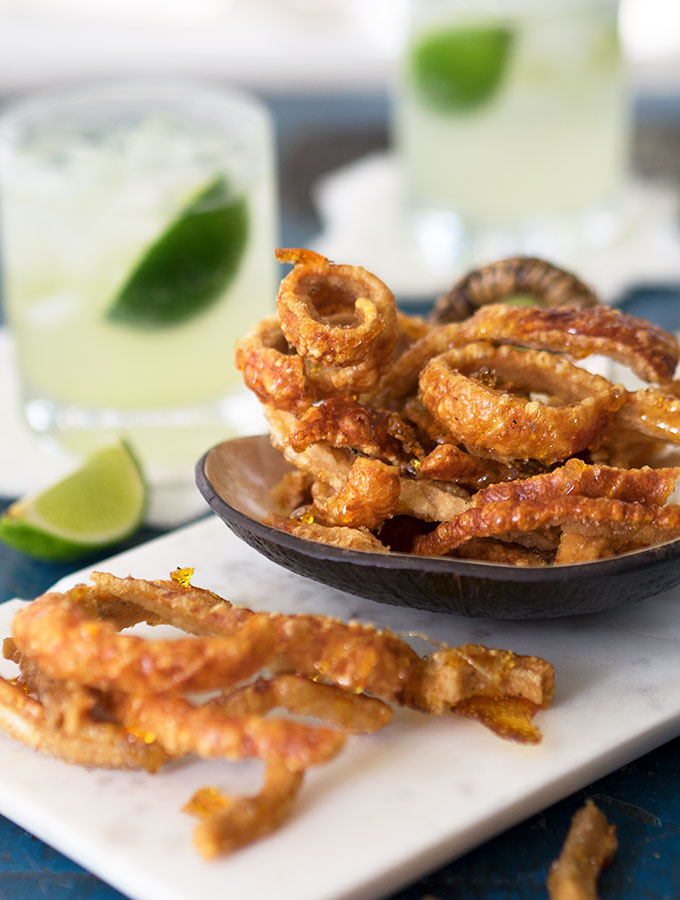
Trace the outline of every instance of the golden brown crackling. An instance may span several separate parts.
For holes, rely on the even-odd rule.
[[[520,346],[564,353],[576,359],[596,354],[608,357],[628,367],[644,381],[663,384],[671,381],[678,363],[680,349],[676,338],[654,324],[607,306],[599,305],[587,309],[523,307],[497,304],[480,309],[466,324],[473,339],[515,343]]]
[[[569,526],[565,526],[562,530],[559,544],[554,559],[554,565],[567,565],[607,558],[615,554],[618,547],[617,542],[612,542],[608,535],[586,535],[573,530]]]
[[[520,256],[496,261],[468,273],[437,301],[431,318],[435,322],[440,323],[467,319],[478,307],[497,302],[518,294],[529,295],[549,307],[569,306],[579,308],[588,308],[598,303],[598,298],[590,288],[573,274],[544,260],[532,257]]]
[[[526,500],[503,500],[472,507],[448,522],[440,524],[432,533],[416,538],[413,552],[423,555],[444,555],[470,538],[489,537],[515,532],[530,532],[549,526],[568,526],[582,534],[606,535],[621,544],[634,540],[639,544],[650,545],[680,538],[680,506],[673,504],[659,508],[639,503],[631,503],[609,498],[591,498],[577,495],[551,497],[548,503],[545,498]]]
[[[525,547],[518,543],[490,538],[482,538],[478,539],[471,539],[453,551],[452,555],[458,558],[517,566],[530,567],[542,567],[548,564],[547,557],[532,549]]]
[[[376,364],[389,358],[397,339],[397,319],[394,295],[380,279],[360,266],[337,265],[318,254],[300,249],[279,249],[275,254],[280,262],[292,262],[295,268],[282,280],[277,299],[278,318],[283,333],[300,355],[323,366],[336,367],[352,366],[363,362],[370,356],[377,357]]]
[[[276,408],[299,414],[305,411],[315,399],[306,376],[303,360],[291,352],[276,318],[264,319],[250,330],[247,335],[235,342],[235,366],[242,372],[245,385],[256,394],[262,403],[272,404]]]
[[[337,492],[332,492],[322,499],[319,493],[313,493],[315,505],[320,514],[318,518],[321,524],[354,528],[362,528],[371,531],[378,529],[386,519],[394,514],[401,492],[401,482],[399,469],[377,460],[364,457],[357,457],[352,464],[344,484]]]
[[[592,445],[597,445],[623,400],[622,392],[605,379],[589,373],[558,356],[538,351],[523,351],[510,347],[496,347],[479,341],[433,358],[422,371],[419,381],[422,401],[434,416],[444,424],[457,442],[463,443],[468,451],[505,462],[520,459],[534,459],[546,464],[565,459]],[[503,379],[512,379],[530,391],[542,391],[561,400],[562,405],[550,405],[489,387],[477,377],[479,372],[489,372]]]
[[[324,726],[312,727],[286,718],[264,718],[258,715],[232,716],[215,704],[195,705],[185,698],[177,695],[152,693],[126,694],[115,694],[114,702],[118,714],[125,725],[136,733],[153,735],[170,754],[179,758],[193,753],[203,758],[224,758],[230,760],[249,758],[272,760],[283,758],[290,769],[301,770],[332,758],[344,744],[344,735],[336,729]]]
[[[378,539],[368,532],[360,529],[347,526],[337,526],[325,525],[314,522],[307,522],[271,514],[263,522],[279,530],[300,538],[347,549],[365,551],[375,553],[385,553],[389,550]]]
[[[361,405],[352,398],[331,398],[308,409],[298,422],[288,441],[293,450],[300,452],[312,444],[323,441],[334,447],[349,447],[368,456],[401,466],[407,466],[414,457],[421,457],[423,450],[411,426],[398,414]]]
[[[680,400],[674,392],[669,392],[653,387],[626,393],[624,404],[617,413],[614,424],[640,433],[651,438],[660,439],[676,444],[680,444]]]
[[[421,679],[408,698],[409,705],[440,715],[464,701],[476,696],[521,698],[533,704],[537,708],[547,708],[552,703],[555,687],[555,674],[552,665],[539,657],[516,654],[510,651],[471,644],[466,644],[459,647],[442,649],[423,661]]]
[[[609,824],[605,816],[597,807],[592,800],[588,800],[585,805],[575,813],[559,858],[552,864],[547,881],[548,892],[550,900],[598,900],[597,882],[602,870],[612,860],[618,845],[615,826]]]
[[[554,686],[554,674],[549,663],[505,651],[470,645],[434,654],[435,662],[420,656],[404,641],[390,632],[356,622],[346,623],[330,617],[302,614],[288,615],[266,614],[275,636],[275,659],[268,662],[268,667],[277,672],[296,672],[311,678],[320,678],[354,691],[362,691],[396,703],[416,703],[417,707],[440,712],[477,690],[488,692],[502,688],[526,697],[543,707],[549,704]],[[264,615],[234,606],[213,594],[196,588],[163,581],[153,582],[98,573],[96,577],[109,593],[129,599],[141,588],[140,602],[155,612],[165,609],[164,620],[172,624],[182,623],[184,629],[196,634],[231,634],[241,615],[253,617]],[[451,678],[444,672],[451,665],[455,671]],[[437,684],[428,684],[433,677]]]
[[[61,727],[51,724],[48,720],[42,703],[27,694],[23,685],[0,678],[0,728],[12,737],[43,753],[62,759],[70,764],[120,769],[143,769],[154,772],[172,757],[156,742],[147,742],[131,733],[121,725],[111,722],[83,721],[78,729],[66,733]]]
[[[532,349],[563,353],[577,360],[593,354],[601,354],[628,366],[645,381],[670,384],[678,362],[679,346],[674,336],[646,321],[600,305],[585,309],[564,308],[546,309],[496,304],[478,310],[469,320],[437,326],[410,346],[392,364],[384,375],[376,392],[377,402],[390,403],[412,392],[416,386],[419,372],[432,357],[473,341],[484,341],[495,344],[512,344]]]
[[[298,421],[292,414],[266,407],[265,411],[270,427],[270,439],[273,446],[281,452],[289,463],[313,475],[315,479],[326,484],[336,492],[342,489],[346,482],[354,457],[349,448],[334,448],[324,442],[313,444],[302,451],[295,451],[290,443],[290,437],[297,426]],[[442,521],[456,514],[466,507],[467,492],[455,485],[443,485],[425,480],[416,480],[405,475],[400,477],[400,493],[393,515],[411,515],[430,521]],[[309,536],[315,531],[314,527],[303,529],[304,523],[288,523],[285,528],[295,528],[301,537],[304,529]],[[330,536],[324,531],[318,531],[321,542],[342,541],[342,535]]]
[[[318,718],[333,725],[350,734],[367,734],[386,726],[392,718],[392,708],[381,700],[359,693],[349,693],[336,685],[324,683],[296,673],[286,673],[266,679],[261,677],[232,691],[224,693],[209,701],[210,705],[217,706],[230,715],[264,715],[273,709],[282,708],[293,714]]]
[[[444,481],[451,481],[471,489],[480,488],[486,485],[502,481],[512,481],[522,477],[520,467],[507,465],[491,460],[473,456],[450,443],[443,443],[437,445],[428,455],[421,460],[418,472],[421,478]]]
[[[27,655],[48,675],[55,678],[88,684],[103,690],[114,689],[129,691],[208,690],[234,683],[256,673],[271,656],[274,644],[270,625],[265,614],[250,616],[226,637],[182,638],[175,641],[147,640],[136,636],[118,634],[112,624],[91,616],[83,606],[67,594],[47,593],[16,614],[12,626],[13,638],[19,651]]]
[[[598,464],[587,464],[578,458],[571,458],[563,465],[549,472],[524,479],[495,484],[481,490],[471,497],[471,505],[478,506],[484,503],[506,500],[523,500],[560,495],[578,494],[587,497],[603,497],[658,506],[663,505],[671,494],[680,473],[680,469],[673,467],[654,469],[647,467],[636,469],[624,469]]]
[[[216,809],[207,810],[205,814],[196,812],[203,804],[201,799],[207,789],[197,792],[185,807],[183,811],[198,815],[201,820],[194,830],[194,846],[205,859],[211,860],[220,855],[230,853],[242,846],[264,837],[280,826],[290,814],[294,802],[303,782],[303,772],[292,770],[282,761],[270,761],[266,767],[263,787],[256,795],[228,798],[207,788],[212,796],[218,796],[221,801]]]

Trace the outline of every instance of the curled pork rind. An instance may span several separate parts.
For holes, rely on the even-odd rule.
[[[282,282],[278,300],[278,320],[268,319],[237,345],[237,361],[247,383],[265,405],[272,445],[304,476],[305,493],[291,491],[290,477],[275,490],[274,514],[267,523],[302,538],[372,552],[407,552],[455,556],[503,565],[527,566],[589,562],[680,538],[673,505],[666,507],[678,475],[680,432],[680,381],[674,380],[680,349],[676,338],[649,322],[597,303],[596,295],[575,276],[547,262],[523,257],[501,260],[466,275],[438,305],[429,322],[397,312],[393,295],[381,281],[360,267],[335,264],[308,250],[283,250],[277,256],[295,266]],[[582,361],[593,355],[627,367],[648,385],[632,392],[587,369]],[[583,526],[575,520],[575,508],[592,519]],[[501,302],[522,295],[522,305]],[[554,506],[553,498],[568,500],[565,507]]]
[[[615,826],[609,824],[605,817],[592,800],[588,800],[575,814],[559,858],[552,864],[547,881],[549,900],[597,900],[597,882],[601,872],[611,861],[618,847],[618,843]]]
[[[596,305],[599,301],[591,289],[572,274],[546,261],[530,257],[515,257],[496,262],[471,272],[458,282],[436,302],[433,317],[434,321],[442,323],[466,319],[479,307],[519,295],[533,297],[539,305],[551,307],[569,307],[584,308]]]
[[[3,654],[20,666],[15,680],[0,679],[0,728],[33,748],[76,764],[156,771],[167,762],[191,755],[206,759],[261,759],[265,767],[263,789],[252,797],[225,798],[218,789],[202,788],[188,803],[185,810],[200,818],[193,837],[198,851],[208,859],[229,852],[282,826],[292,808],[308,767],[333,759],[350,735],[368,734],[389,725],[395,704],[437,716],[452,712],[475,718],[504,738],[533,744],[542,738],[532,719],[553,701],[555,672],[547,660],[477,645],[438,648],[431,656],[421,656],[399,636],[355,621],[347,623],[320,615],[263,613],[235,606],[210,591],[192,586],[183,573],[168,581],[148,581],[93,572],[92,581],[65,592],[48,592],[16,614]],[[185,633],[174,640],[155,640],[120,631],[143,621],[174,626]],[[288,717],[267,715],[275,709],[286,710]],[[195,692],[213,692],[200,700]],[[309,724],[310,716],[323,724]]]

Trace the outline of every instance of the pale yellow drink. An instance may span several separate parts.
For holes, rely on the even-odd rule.
[[[627,109],[617,31],[616,3],[609,0],[476,0],[413,0],[411,29],[403,58],[395,104],[395,136],[403,166],[409,216],[421,240],[429,243],[433,256],[440,252],[442,265],[453,262],[457,253],[474,252],[475,241],[498,253],[560,250],[566,237],[574,241],[606,238],[603,212],[615,210],[627,164]]]
[[[150,464],[192,462],[212,442],[237,430],[232,396],[242,382],[233,365],[233,342],[253,322],[274,310],[276,215],[271,126],[264,108],[239,95],[181,89],[155,90],[111,89],[80,97],[24,106],[0,124],[0,179],[3,231],[3,270],[6,313],[14,336],[26,412],[30,425],[68,445],[84,447],[108,430],[130,435]],[[228,271],[217,271],[208,296],[192,307],[191,291],[183,293],[177,313],[176,285],[157,284],[164,272],[154,274],[154,285],[168,292],[167,306],[144,317],[111,314],[123,289],[151,248],[179,219],[185,222],[178,252],[195,233],[199,252],[205,224],[194,213],[207,213],[211,234],[224,223]],[[218,179],[223,189],[195,208],[191,205]],[[205,267],[218,264],[213,252]]]

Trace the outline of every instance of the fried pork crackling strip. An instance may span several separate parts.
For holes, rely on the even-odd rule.
[[[479,307],[517,295],[529,295],[548,307],[568,307],[585,308],[598,304],[597,296],[581,281],[572,274],[546,261],[531,257],[515,257],[495,262],[470,272],[437,301],[433,314],[433,321],[442,323],[467,319]]]
[[[272,443],[302,475],[294,491],[289,478],[279,489],[277,511],[266,523],[301,538],[373,552],[409,552],[416,533],[421,547],[436,543],[427,526],[458,520],[470,504],[470,492],[495,484],[522,485],[474,500],[475,507],[492,499],[524,501],[568,493],[655,506],[661,503],[646,493],[653,476],[626,476],[593,470],[545,471],[579,456],[592,463],[630,466],[663,465],[669,444],[680,444],[680,388],[673,378],[680,352],[676,338],[646,321],[602,305],[583,283],[563,270],[535,258],[506,259],[469,274],[450,291],[447,309],[426,322],[396,312],[394,297],[380,281],[359,267],[339,266],[307,250],[281,250],[278,258],[294,264],[279,293],[279,320],[269,319],[236,352],[245,379],[266,405]],[[569,520],[537,530],[487,533],[473,538],[459,556],[523,565],[587,561],[642,547],[644,542],[623,541],[615,527],[609,537],[603,527],[587,541]],[[629,392],[571,363],[596,353],[627,366],[651,387]],[[520,306],[496,302],[517,293],[533,295],[543,306]],[[551,477],[527,487],[528,477],[543,472]],[[654,489],[666,498],[667,490],[656,481]],[[375,336],[378,318],[386,326]],[[396,531],[389,522],[402,519]]]
[[[603,813],[599,810],[592,800],[588,800],[585,805],[576,812],[559,858],[552,864],[547,881],[549,900],[598,900],[597,883],[600,873],[611,861],[617,849],[618,844],[615,826],[609,824]]]
[[[649,322],[606,306],[598,305],[588,309],[542,309],[534,307],[512,307],[502,303],[479,310],[465,326],[470,329],[470,339],[512,342],[523,347],[565,353],[573,359],[581,359],[593,354],[606,356],[628,367],[645,382],[666,384],[671,381],[678,363],[680,349],[674,336]]]
[[[76,729],[66,732],[57,725],[51,723],[42,703],[27,694],[22,684],[0,678],[0,728],[12,737],[34,749],[72,764],[117,769],[144,769],[150,772],[155,772],[172,757],[157,741],[148,742],[117,723],[99,722],[92,719],[85,721]]]
[[[506,500],[515,500],[519,501],[577,494],[585,497],[617,499],[628,502],[661,506],[665,503],[672,492],[680,472],[678,467],[625,469],[598,464],[587,464],[578,458],[571,458],[563,465],[548,472],[524,479],[493,484],[478,491],[470,500],[471,506],[480,506],[485,503]]]
[[[562,460],[590,446],[598,443],[623,401],[622,391],[602,378],[577,367],[561,357],[546,353],[491,345],[480,341],[435,357],[427,364],[420,375],[421,400],[430,411],[468,451],[498,460],[535,459],[547,464]],[[489,387],[480,379],[487,375],[513,380],[529,391],[542,391],[561,400],[561,405],[555,406]]]
[[[207,859],[213,859],[220,855],[231,852],[272,832],[286,820],[302,785],[303,775],[300,771],[293,771],[280,762],[270,762],[266,767],[263,787],[256,796],[230,799],[214,789],[202,789],[184,806],[184,811],[196,816],[201,820],[194,832],[194,844],[201,855]]]
[[[321,402],[306,411],[300,418],[295,429],[288,439],[294,451],[303,451],[312,444],[324,441],[335,447],[347,447],[392,464],[406,467],[410,465],[413,459],[423,457],[423,449],[411,425],[401,416],[396,413],[363,406],[352,398],[333,398]]]
[[[356,622],[345,623],[329,617],[304,614],[257,613],[233,605],[209,592],[168,582],[147,582],[129,577],[123,579],[102,573],[92,573],[98,589],[125,602],[139,596],[139,604],[154,615],[162,614],[164,620],[199,635],[230,634],[243,616],[268,617],[276,643],[275,653],[265,665],[275,673],[296,673],[335,684],[353,692],[360,691],[426,712],[441,714],[474,694],[521,696],[543,709],[550,704],[554,690],[554,673],[551,665],[537,658],[481,647],[473,653],[470,647],[448,649],[446,653],[436,653],[431,657],[421,657],[405,642],[390,632]],[[205,593],[213,602],[204,602]]]
[[[565,354],[574,359],[582,359],[593,354],[603,355],[631,368],[639,377],[648,382],[670,383],[678,362],[679,346],[674,336],[646,321],[600,305],[587,309],[542,309],[535,307],[513,307],[503,303],[479,309],[468,321],[436,327],[412,345],[394,361],[381,380],[375,396],[378,403],[390,404],[414,390],[420,370],[432,357],[474,341],[482,341],[503,345],[507,344]]]
[[[631,429],[649,437],[680,444],[680,399],[672,392],[652,387],[627,393],[624,404],[616,415],[615,424]],[[676,382],[668,387],[675,391]]]
[[[346,526],[334,526],[322,525],[316,522],[293,519],[276,514],[271,514],[264,520],[265,524],[284,532],[306,540],[352,550],[358,550],[375,553],[386,553],[390,551],[378,538],[366,531]],[[310,512],[310,518],[314,515]]]
[[[271,626],[266,615],[251,616],[225,636],[200,639],[182,637],[176,641],[153,641],[130,635],[118,634],[113,624],[96,618],[80,603],[81,589],[73,593],[47,593],[17,614],[13,622],[13,637],[19,651],[29,656],[42,671],[54,678],[88,684],[102,690],[143,691],[205,691],[236,683],[255,674],[271,657],[275,647]]]
[[[396,305],[392,292],[375,276],[358,266],[336,265],[317,253],[301,249],[278,249],[275,254],[279,261],[293,263],[294,269],[282,280],[277,299],[278,317],[283,333],[301,356],[331,367],[342,367],[364,362],[370,355],[375,356],[378,365],[386,360],[393,351],[397,335]]]
[[[401,482],[398,467],[389,466],[377,460],[359,456],[355,459],[350,468],[345,483],[339,491],[326,490],[316,491],[312,487],[312,497],[314,498],[313,515],[326,525],[360,528],[371,530],[379,528],[387,518],[392,516],[397,506],[401,492]]]
[[[354,622],[347,623],[321,616],[267,614],[236,607],[213,593],[187,583],[184,570],[168,581],[148,581],[93,572],[93,584],[44,595],[15,615],[12,638],[5,641],[4,654],[21,665],[21,681],[0,680],[0,726],[18,740],[71,762],[155,770],[167,760],[193,754],[206,758],[258,757],[266,763],[263,789],[253,797],[225,798],[217,789],[203,788],[185,807],[200,819],[193,838],[200,853],[209,859],[270,833],[286,819],[308,766],[329,760],[339,751],[348,733],[365,734],[388,725],[393,712],[384,699],[435,715],[451,711],[476,719],[503,737],[531,744],[542,737],[531,721],[538,710],[549,707],[554,693],[554,670],[544,659],[478,646],[445,647],[423,658],[396,635]],[[118,634],[116,629],[143,621],[180,626],[195,637],[162,642]],[[275,707],[324,720],[338,727],[315,727],[288,719],[263,717]],[[222,692],[200,704],[182,695],[185,690],[219,685]],[[266,666],[272,675],[247,681],[254,670]],[[216,648],[226,651],[227,664],[215,661]]]
[[[261,321],[249,331],[246,336],[236,341],[235,350],[235,364],[237,369],[242,372],[245,385],[256,394],[260,401],[297,414],[303,413],[312,403],[315,398],[307,378],[303,360],[293,352],[287,343],[276,318],[272,317]]]
[[[526,500],[504,500],[486,503],[469,509],[450,521],[440,524],[432,533],[415,538],[414,553],[428,556],[444,556],[470,539],[534,531],[547,527],[567,527],[581,534],[604,535],[610,539],[612,547],[647,546],[677,539],[680,535],[680,505],[669,505],[660,508],[643,504],[605,498],[594,498],[573,495],[552,497],[547,504],[545,498]]]
[[[289,413],[266,406],[264,411],[270,426],[270,440],[274,448],[280,451],[288,462],[338,492],[345,487],[355,455],[346,447],[337,448],[324,441],[312,444],[299,452],[291,446],[291,436],[297,428],[300,421]],[[456,490],[455,485],[443,486],[402,476],[399,481],[400,491],[393,515],[410,515],[433,522],[443,521],[462,511],[467,505],[467,493]],[[284,520],[276,516],[270,516],[267,523],[305,538],[304,529],[296,529],[296,522],[283,526]],[[312,537],[321,534],[319,523],[306,523],[318,526],[307,532],[310,539],[323,539]],[[336,543],[329,537],[328,543]]]

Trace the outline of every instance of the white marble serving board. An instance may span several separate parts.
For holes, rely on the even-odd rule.
[[[677,663],[680,635],[677,591],[606,614],[563,620],[501,622],[427,613],[365,601],[294,575],[264,559],[234,536],[217,518],[210,518],[101,563],[100,568],[122,575],[156,578],[179,566],[195,567],[194,583],[254,608],[318,612],[375,623],[401,633],[418,632],[449,643],[478,642],[546,657],[556,666],[557,690],[553,707],[536,717],[545,739],[536,747],[504,742],[476,723],[452,715],[438,718],[400,711],[388,728],[373,736],[352,737],[336,760],[310,772],[290,820],[277,833],[217,862],[205,863],[192,848],[193,819],[180,811],[185,800],[201,785],[214,785],[238,792],[254,791],[259,777],[258,763],[189,762],[175,764],[155,775],[82,769],[44,757],[0,734],[0,811],[137,900],[194,900],[199,897],[252,897],[261,900],[342,900],[382,897],[641,754],[680,733],[680,694],[677,689]],[[6,634],[18,600],[0,607],[1,630]],[[3,663],[2,674],[14,671],[10,663]]]

